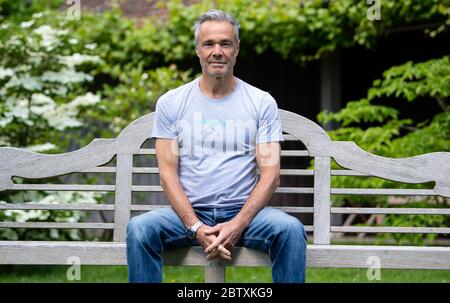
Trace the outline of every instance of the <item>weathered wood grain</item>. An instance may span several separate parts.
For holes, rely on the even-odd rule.
[[[114,217],[114,233],[113,240],[116,242],[122,242],[126,240],[126,233],[127,225],[130,219],[131,212],[130,207],[131,207],[132,185],[132,178],[133,156],[132,154],[117,154],[117,168],[118,172],[116,176],[115,208]]]
[[[71,229],[114,229],[114,223],[77,223],[55,222],[8,222],[2,221],[4,222],[0,222],[0,228],[44,228],[48,229],[48,228]],[[0,248],[1,251],[1,245]]]
[[[354,245],[309,245],[307,249],[307,267],[343,267],[368,268],[367,260],[371,257],[377,257],[380,261],[381,268],[428,269],[450,269],[450,247],[379,246]],[[79,258],[82,265],[126,265],[125,242],[75,242],[19,241],[0,241],[0,264],[57,264],[62,265],[66,264],[69,257],[75,256]],[[172,250],[163,253],[164,265],[185,266],[208,266],[209,262],[206,258],[202,248],[196,246],[191,248]],[[270,266],[270,260],[267,254],[256,250],[239,247],[235,247],[232,252],[232,261],[223,263],[227,266]]]
[[[331,207],[331,214],[412,214],[442,215],[450,215],[450,209],[442,208],[373,208],[365,207],[367,208],[349,207]]]
[[[96,204],[51,204],[29,203],[5,203],[0,205],[0,210],[69,210],[86,211],[84,210],[113,211],[114,209],[114,205]]]
[[[331,226],[331,231],[334,232],[360,233],[410,233],[433,234],[450,234],[450,228],[438,227],[390,227],[376,226],[372,227],[366,226]]]
[[[314,183],[314,244],[330,244],[330,210],[331,206],[330,201],[330,166],[331,161],[330,157],[325,157],[315,156]]]

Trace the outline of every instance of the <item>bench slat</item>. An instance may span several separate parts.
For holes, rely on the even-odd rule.
[[[436,234],[450,234],[450,228],[438,227],[383,227],[377,226],[373,227],[363,226],[331,226],[331,232],[336,232],[359,233],[413,233]]]
[[[0,228],[43,228],[47,229],[50,228],[73,229],[114,229],[114,223],[76,223],[54,222],[0,222]]]
[[[93,168],[80,170],[77,172],[84,173],[116,173],[116,167],[95,167]]]
[[[417,196],[435,196],[436,194],[434,190],[428,189],[399,189],[377,188],[331,188],[331,194],[340,195],[394,195]]]
[[[352,188],[331,188],[331,194],[338,195],[394,195],[417,196],[435,196],[436,194],[432,189],[394,189]],[[116,185],[96,185],[74,184],[14,184],[11,188],[11,190],[36,190],[59,191],[85,191],[108,192],[115,191]],[[309,194],[313,194],[315,190],[311,187],[278,187],[275,193]],[[132,185],[132,191],[137,192],[163,192],[162,187],[158,185]]]
[[[285,141],[299,141],[297,138],[289,134],[283,134],[283,137]]]
[[[275,189],[275,193],[296,193],[309,194],[313,194],[314,192],[314,188],[302,187],[278,187],[276,191]]]
[[[342,169],[339,169],[335,170],[331,170],[331,175],[336,176],[371,176],[371,175],[363,173],[357,172],[357,171]]]
[[[313,170],[307,169],[281,169],[280,172],[281,175],[313,175]],[[97,168],[85,169],[78,172],[89,173],[116,173],[116,168],[114,167],[95,167]],[[133,167],[132,172],[136,174],[158,174],[160,170],[156,167]]]
[[[436,208],[367,208],[345,207],[331,207],[331,213],[336,214],[418,214],[439,215],[450,215],[450,209]]]
[[[285,169],[281,168],[280,171],[280,175],[313,175],[314,171],[311,169]],[[331,170],[331,175],[338,176],[370,176],[370,175],[351,170],[338,169],[336,170]],[[77,172],[90,173],[116,173],[116,167],[96,167],[89,169],[84,169]],[[159,172],[158,167],[133,167],[133,173],[146,174],[158,174]]]
[[[299,157],[309,157],[309,152],[306,150],[282,150],[281,152],[281,156]]]
[[[104,192],[108,192],[115,191],[115,185],[98,185],[76,184],[14,184],[9,190],[35,190],[58,191],[89,191]]]
[[[313,192],[313,188],[299,187],[278,187],[278,189],[274,192],[279,193],[293,193],[312,194]],[[163,190],[161,186],[155,185],[133,185],[132,187],[132,191],[139,192],[162,192]]]
[[[10,210],[77,210],[81,211],[88,210],[111,211],[115,210],[114,209],[114,205],[94,204],[48,204],[26,203],[8,203],[6,204],[0,204],[0,210],[5,210],[9,209]]]
[[[440,215],[450,215],[450,209],[444,208],[376,208],[336,207],[331,207],[331,214],[403,214],[407,215],[409,214]],[[77,210],[82,211],[86,210],[109,211],[114,211],[115,206],[111,204],[48,204],[26,203],[9,203],[5,204],[0,204],[0,210]],[[282,206],[278,207],[274,206],[272,207],[288,213],[313,213],[313,207],[298,207],[294,206],[286,207]],[[131,211],[148,211],[163,207],[168,207],[168,205],[138,205],[131,205]]]
[[[26,203],[9,203],[5,204],[0,204],[0,210],[75,210],[82,211],[86,210],[109,211],[114,211],[115,206],[111,204],[48,204]],[[313,207],[297,207],[293,206],[291,207],[272,207],[289,213],[313,213]],[[135,204],[131,206],[131,211],[148,211],[156,209],[165,207],[169,207],[169,205],[139,205]]]
[[[117,165],[116,184],[115,201],[114,224],[114,241],[118,242],[125,241],[127,225],[130,219],[131,211],[130,211],[132,192],[132,174],[133,158],[132,154],[119,154],[117,157]]]
[[[450,247],[444,247],[384,246],[346,245],[308,245],[307,252],[307,266],[311,267],[368,268],[367,261],[369,257],[379,257],[382,268],[446,269],[450,269]],[[23,241],[0,241],[0,264],[32,264],[65,265],[69,257],[77,256],[83,265],[126,265],[126,259],[125,242],[71,242]],[[209,262],[205,259],[203,249],[199,247],[163,252],[164,265],[181,266],[208,266]],[[259,251],[245,248],[237,247],[232,250],[233,260],[225,265],[238,266],[270,266],[269,256]]]
[[[311,169],[280,169],[280,175],[284,175],[301,176],[312,176],[314,175],[314,171]],[[259,171],[258,172],[259,174]]]
[[[163,188],[161,186],[157,185],[133,185],[132,187],[132,191],[135,192],[163,192]]]
[[[296,206],[290,207],[277,207],[273,206],[273,208],[281,210],[285,212],[292,213],[312,213],[313,211],[313,207],[294,207]],[[148,211],[164,207],[168,207],[168,205],[132,205],[131,208],[132,211]]]
[[[314,213],[313,217],[314,223],[314,244],[330,244],[330,173],[331,161],[330,157],[324,157],[316,156],[314,159],[315,163],[314,182]]]
[[[0,222],[0,228],[29,228],[27,229],[36,228],[52,228],[73,229],[114,229],[114,223],[77,223],[55,222]],[[306,232],[312,232],[313,230],[312,225],[305,225],[304,227]]]
[[[314,175],[314,171],[311,169],[280,169],[280,174],[283,175],[306,176]],[[337,170],[331,170],[331,175],[338,176],[370,176],[370,175],[350,170],[339,169]],[[94,168],[81,170],[78,172],[89,173],[116,173],[116,167],[96,167]],[[133,173],[140,174],[158,174],[160,170],[156,167],[133,167]]]

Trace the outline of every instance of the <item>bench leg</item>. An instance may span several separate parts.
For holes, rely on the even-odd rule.
[[[208,283],[224,283],[225,281],[225,266],[224,266],[219,262],[211,262],[210,264],[205,267],[205,282]]]

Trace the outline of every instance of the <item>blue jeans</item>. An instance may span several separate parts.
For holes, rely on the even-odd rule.
[[[242,235],[236,246],[242,246],[260,250],[269,254],[272,264],[272,276],[273,282],[279,282],[300,283],[305,281],[306,256],[307,238],[303,225],[296,218],[276,209],[269,207],[264,207],[253,219]],[[132,218],[127,227],[127,257],[129,282],[162,282],[162,260],[161,253],[166,250],[199,245],[197,241],[187,239],[185,227],[181,220],[172,208],[168,207],[155,210]],[[240,208],[228,209],[212,208],[214,209],[195,209],[196,215],[201,221],[210,226],[230,220],[239,212]]]

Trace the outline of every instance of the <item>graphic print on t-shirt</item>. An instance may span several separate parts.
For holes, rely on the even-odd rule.
[[[180,154],[194,156],[215,155],[223,153],[238,155],[254,155],[255,151],[255,144],[257,127],[254,120],[237,120],[214,118],[205,118],[203,112],[198,111],[193,113],[193,124],[187,120],[178,121],[178,142],[180,150]]]

